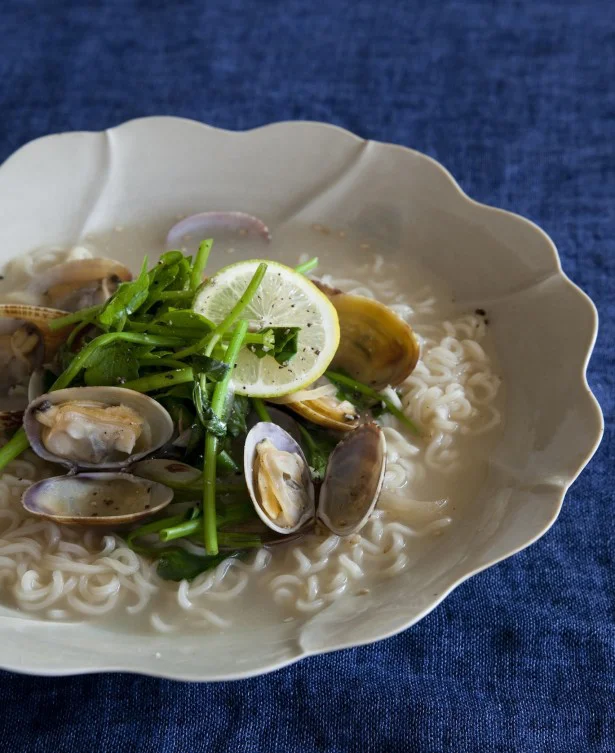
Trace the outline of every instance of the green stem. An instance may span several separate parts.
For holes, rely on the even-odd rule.
[[[167,542],[192,535],[201,530],[203,525],[201,519],[193,519],[195,520],[184,521],[174,525],[166,527],[162,530],[160,530],[159,537],[162,542]]]
[[[268,345],[272,347],[275,345],[275,339],[273,334],[271,330],[260,333],[247,333],[246,337],[244,341],[244,345],[253,344],[263,344]]]
[[[75,341],[81,332],[89,326],[91,326],[91,322],[88,320],[83,320],[82,322],[78,323],[69,335],[66,341],[65,345],[68,350],[71,350]]]
[[[223,451],[219,452],[216,459],[217,469],[219,472],[228,474],[240,471],[237,465],[230,455],[225,450],[221,450]]]
[[[264,404],[263,400],[256,398],[252,398],[252,404],[254,409],[261,421],[267,422],[271,422],[271,417]]]
[[[135,539],[154,533],[157,533],[164,529],[169,528],[181,523],[184,519],[184,515],[176,515],[145,524],[130,532],[126,537],[126,542],[129,547],[135,551],[140,552],[148,552],[152,550],[152,547],[141,546],[135,543]]]
[[[161,292],[156,295],[156,299],[160,301],[178,300],[179,301],[191,301],[194,297],[194,291],[189,290],[187,291],[165,291]]]
[[[325,376],[333,382],[342,385],[346,386],[357,392],[384,404],[389,412],[399,420],[414,433],[418,436],[421,436],[421,432],[414,422],[395,406],[390,399],[384,396],[374,389],[343,374],[331,371],[326,371]]]
[[[125,383],[121,387],[139,392],[149,392],[184,383],[192,382],[194,378],[192,367],[185,367],[183,368],[145,376]]]
[[[8,463],[15,459],[25,451],[29,446],[29,441],[22,426],[5,445],[0,450],[0,471],[4,469]]]
[[[99,348],[120,340],[141,344],[175,347],[182,342],[178,338],[166,337],[162,337],[126,332],[118,332],[114,333],[107,333],[96,338],[81,350],[68,367],[60,376],[52,386],[50,390],[57,390],[65,388],[71,383],[86,364],[93,352]]]
[[[183,369],[187,366],[182,362],[169,357],[141,356],[139,359],[139,366],[165,366],[171,369]]]
[[[216,555],[218,551],[218,546],[216,522],[216,459],[218,443],[218,438],[208,431],[205,441],[205,450],[203,474],[203,500],[204,542],[208,555]],[[231,367],[220,381],[216,384],[211,403],[212,410],[216,416],[223,419],[228,405],[228,390],[233,367],[243,343],[248,326],[248,322],[242,319],[236,327],[234,335],[224,356],[224,362]]]
[[[127,327],[128,331],[144,333],[153,335],[170,336],[183,340],[195,340],[202,337],[203,329],[189,328],[177,328],[167,324],[144,323],[138,322],[128,322]]]
[[[191,273],[190,284],[190,289],[193,294],[202,282],[203,278],[203,273],[206,266],[213,243],[213,239],[208,239],[201,242],[198,249]]]
[[[49,329],[53,331],[60,329],[68,325],[73,324],[92,317],[94,315],[98,314],[102,307],[102,305],[98,305],[80,310],[62,317],[59,317],[48,322]]]
[[[231,328],[239,318],[246,307],[251,301],[261,283],[267,269],[267,263],[260,263],[246,289],[238,301],[221,323],[217,325],[213,331],[199,341],[198,343],[176,353],[175,357],[181,359],[193,354],[202,352],[205,348],[205,354],[210,355],[214,348],[225,332]]]
[[[311,436],[307,430],[301,423],[297,422],[297,426],[308,448],[310,457],[311,457],[316,450],[317,453],[318,449],[316,444]]]
[[[314,257],[308,261],[295,267],[295,271],[301,274],[307,275],[317,267],[319,263],[318,257]]]

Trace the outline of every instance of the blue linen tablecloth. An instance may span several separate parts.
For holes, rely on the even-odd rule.
[[[0,160],[34,137],[59,131],[104,128],[137,116],[160,113],[186,116],[231,129],[243,129],[282,119],[310,119],[337,123],[365,137],[401,143],[430,154],[448,167],[471,197],[524,214],[544,227],[558,245],[565,271],[593,297],[601,311],[602,327],[588,377],[609,421],[614,413],[615,269],[615,9],[611,0],[572,0],[420,2],[405,0],[302,2],[298,0],[105,0],[4,0],[0,5]],[[310,659],[268,676],[234,683],[191,685],[127,675],[48,679],[0,673],[0,749],[12,753],[82,752],[315,751],[446,751],[450,753],[615,751],[615,603],[613,494],[608,475],[614,436],[610,426],[595,459],[570,492],[558,523],[537,545],[465,583],[419,625],[379,644]]]

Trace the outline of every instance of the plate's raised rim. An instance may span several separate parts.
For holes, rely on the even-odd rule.
[[[552,276],[560,278],[570,293],[583,302],[590,315],[591,329],[585,333],[585,355],[580,365],[580,384],[587,398],[585,410],[594,427],[593,437],[574,471],[563,474],[562,483],[552,491],[554,505],[552,517],[530,538],[522,544],[456,578],[428,605],[416,615],[401,625],[361,641],[341,641],[317,651],[302,651],[287,659],[243,672],[226,672],[218,676],[205,678],[213,681],[239,679],[260,675],[288,666],[308,656],[363,645],[395,635],[411,626],[427,615],[450,594],[452,590],[474,575],[526,548],[544,535],[558,517],[566,492],[590,460],[599,445],[604,429],[604,420],[599,404],[587,381],[587,368],[596,340],[598,328],[598,312],[593,302],[585,292],[569,279],[563,270],[557,248],[548,234],[534,222],[516,213],[476,201],[465,192],[450,172],[437,160],[421,152],[402,145],[364,139],[340,126],[314,121],[281,121],[243,130],[223,129],[190,119],[172,116],[149,116],[129,120],[103,131],[72,131],[42,136],[21,146],[0,165],[0,170],[34,144],[84,134],[109,134],[137,124],[154,125],[162,121],[188,124],[194,128],[224,134],[232,138],[244,137],[256,132],[301,127],[335,132],[356,143],[369,143],[380,149],[396,150],[401,154],[410,154],[426,163],[445,178],[467,204],[488,212],[505,215],[529,227],[545,241],[541,246],[549,251],[554,267]],[[102,666],[88,662],[84,655],[83,666],[68,668],[64,671],[43,666],[27,667],[5,664],[2,668],[17,672],[50,676],[62,676],[101,672],[127,672],[169,679],[194,681],[198,678],[177,673],[157,672],[154,664],[148,667],[120,665]]]

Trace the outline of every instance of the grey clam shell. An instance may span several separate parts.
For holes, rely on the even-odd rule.
[[[382,430],[375,422],[360,426],[344,438],[335,448],[330,456],[325,477],[321,486],[317,516],[335,535],[346,536],[358,532],[365,525],[377,502],[382,488],[386,467],[386,441]]]
[[[30,514],[68,525],[116,526],[135,522],[160,511],[170,503],[173,497],[173,491],[164,485],[124,473],[86,473],[48,478],[35,483],[26,490],[22,497],[22,505]]]

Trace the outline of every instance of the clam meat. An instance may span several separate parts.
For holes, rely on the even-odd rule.
[[[132,273],[126,266],[114,260],[100,257],[85,259],[74,259],[55,266],[40,273],[29,285],[26,292],[37,297],[47,306],[73,311],[104,303],[117,289],[120,283],[132,279]]]
[[[244,455],[244,468],[247,486],[257,513],[263,522],[275,531],[282,533],[295,533],[317,518],[334,534],[344,536],[356,533],[364,526],[378,501],[383,483],[386,465],[386,441],[382,429],[375,423],[364,424],[347,434],[330,455],[324,479],[320,488],[317,507],[314,502],[315,494],[309,471],[309,467],[299,446],[283,429],[271,423],[263,422],[255,425],[248,435]]]
[[[271,401],[283,405],[309,421],[324,428],[340,432],[350,432],[359,425],[359,414],[355,406],[347,400],[339,400],[336,396],[337,388],[328,382],[326,385],[318,386],[311,389],[303,390]]]
[[[167,411],[155,400],[138,392],[116,387],[79,387],[60,390],[40,396],[29,405],[24,416],[24,428],[34,451],[45,459],[63,464],[73,469],[120,469],[148,455],[169,441],[173,432],[173,422]]]
[[[244,467],[246,483],[257,513],[263,522],[278,533],[295,533],[307,522],[313,520],[315,507],[314,500],[314,490],[307,462],[299,445],[289,434],[277,425],[267,422],[259,422],[251,429],[247,436],[244,451]]]
[[[8,430],[17,427],[21,422],[24,410],[28,402],[28,384],[31,377],[42,365],[51,361],[71,330],[71,326],[53,332],[49,327],[49,321],[65,315],[66,312],[37,306],[10,304],[1,304],[0,309],[0,429]]]

